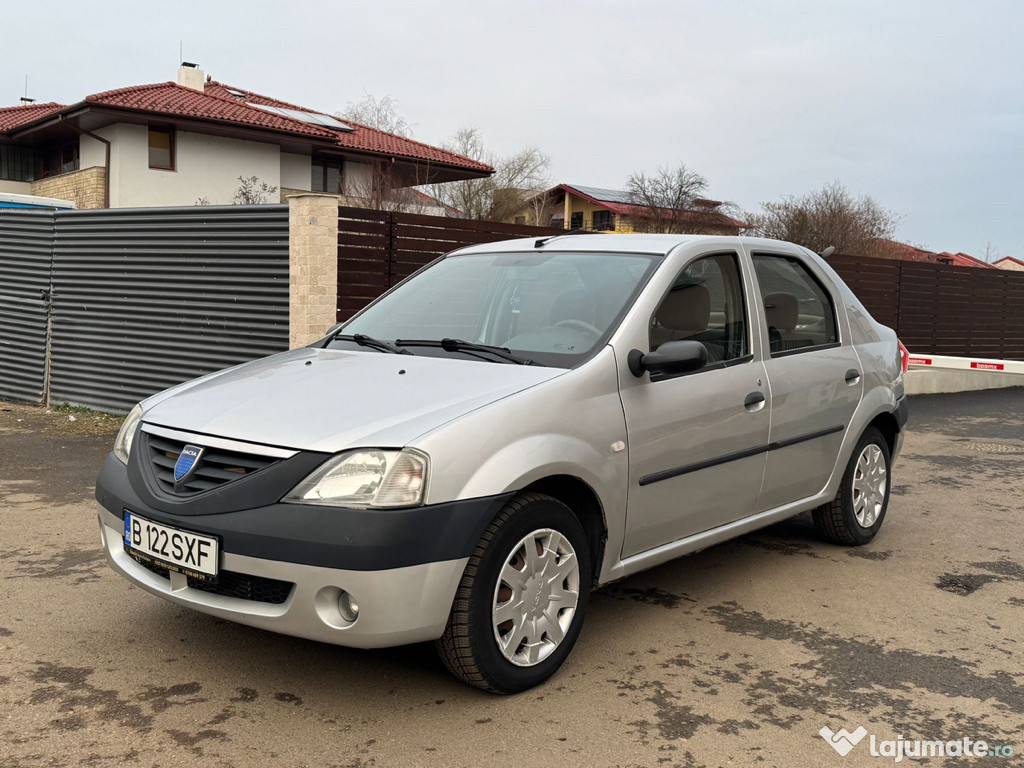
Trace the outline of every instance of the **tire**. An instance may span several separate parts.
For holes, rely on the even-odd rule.
[[[590,549],[582,524],[569,508],[551,496],[523,492],[509,501],[486,529],[469,560],[461,580],[443,636],[435,642],[438,653],[450,672],[470,685],[499,694],[517,693],[538,685],[558,670],[572,649],[584,619],[592,583]],[[533,541],[536,557],[530,557],[525,545]],[[514,617],[498,622],[502,616]]]
[[[835,499],[813,511],[814,524],[824,537],[836,543],[849,546],[857,546],[865,544],[873,539],[881,527],[886,513],[890,494],[891,476],[891,463],[888,445],[883,436],[875,427],[869,427],[858,441],[842,479],[839,491]],[[865,475],[871,482],[864,482]]]

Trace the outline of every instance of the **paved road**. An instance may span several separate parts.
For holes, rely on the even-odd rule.
[[[864,549],[848,549],[819,542],[807,520],[799,518],[626,580],[596,594],[580,640],[565,669],[545,686],[517,697],[491,697],[449,679],[427,646],[372,652],[341,649],[245,628],[175,607],[132,587],[108,570],[100,554],[92,496],[92,481],[113,437],[62,416],[0,403],[0,768],[116,764],[147,766],[485,766],[856,766],[888,763],[869,756],[867,738],[842,759],[817,735],[820,727],[864,726],[879,739],[976,737],[1017,747],[1017,758],[986,760],[990,765],[1020,765],[1024,736],[1024,389],[914,399],[913,428],[894,476],[894,497],[881,535]],[[919,765],[962,765],[937,757]]]

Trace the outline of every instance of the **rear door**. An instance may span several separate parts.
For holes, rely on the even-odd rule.
[[[652,280],[650,306],[646,307],[620,357],[620,392],[626,419],[630,467],[626,530],[622,555],[629,556],[751,515],[761,486],[769,428],[759,334],[754,324],[748,269],[733,247],[680,258],[678,267],[666,264],[655,278],[666,275],[658,288]],[[708,350],[708,366],[698,371],[676,376],[633,376],[623,363],[630,346],[647,352],[666,342],[687,339],[701,341]]]
[[[756,511],[763,511],[819,493],[825,486],[835,465],[846,430],[859,403],[863,387],[861,364],[852,345],[842,298],[826,275],[801,250],[782,247],[750,250],[759,292],[758,306],[770,397],[771,428],[765,475]]]

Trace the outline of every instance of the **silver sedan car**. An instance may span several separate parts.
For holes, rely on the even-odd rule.
[[[501,693],[519,692],[545,680],[561,666],[578,637],[593,588],[809,510],[823,536],[843,546],[863,545],[877,535],[886,514],[893,462],[899,452],[908,413],[902,386],[907,357],[894,332],[873,319],[825,260],[801,247],[778,241],[730,237],[593,235],[520,240],[464,248],[428,265],[314,344],[184,383],[139,403],[126,420],[97,481],[100,531],[111,566],[134,584],[177,604],[249,625],[335,644],[370,648],[433,640],[447,668],[470,685]]]

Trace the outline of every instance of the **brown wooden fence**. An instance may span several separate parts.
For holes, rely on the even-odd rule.
[[[900,338],[912,353],[1024,360],[1024,273],[895,260],[873,259],[851,256],[835,256],[828,260],[876,319],[896,330]]]
[[[524,237],[564,234],[564,230],[520,225],[344,207],[339,207],[338,260],[338,322],[345,320],[390,287],[441,255],[467,245]]]
[[[1024,273],[839,255],[829,261],[877,320],[895,329],[911,352],[1024,360]],[[466,245],[522,237],[562,234],[564,230],[440,217],[339,207],[337,321],[345,320],[387,289],[442,254]]]

